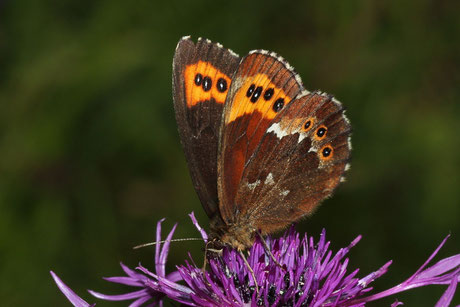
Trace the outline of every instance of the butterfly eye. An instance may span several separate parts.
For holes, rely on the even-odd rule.
[[[200,86],[202,82],[203,78],[203,76],[199,73],[197,73],[195,77],[194,81],[197,86]]]
[[[202,86],[204,91],[206,92],[210,90],[212,86],[212,81],[210,77],[207,76],[203,78]]]
[[[326,160],[330,160],[333,156],[333,149],[330,145],[326,145],[321,149],[321,153],[322,159]]]
[[[226,91],[227,89],[227,81],[225,79],[221,78],[219,78],[217,84],[217,90],[222,93]]]
[[[246,94],[246,95],[248,98],[251,97],[251,96],[255,89],[255,85],[253,84],[252,83],[248,90]]]
[[[317,129],[316,134],[316,138],[319,140],[323,139],[325,137],[327,130],[328,129],[324,126],[321,126]]]
[[[271,99],[274,93],[274,89],[272,88],[270,88],[266,90],[264,94],[264,99],[267,101]]]
[[[273,110],[276,112],[278,112],[283,108],[284,104],[284,99],[282,98],[280,98],[276,100],[273,106]]]
[[[312,118],[309,118],[305,123],[303,126],[304,133],[305,132],[306,132],[310,130],[313,125],[313,121],[314,122]]]
[[[262,92],[263,88],[260,86],[256,88],[250,100],[252,103],[256,103],[260,96]]]

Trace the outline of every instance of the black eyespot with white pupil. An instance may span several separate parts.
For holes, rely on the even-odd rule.
[[[226,91],[227,89],[227,81],[223,78],[219,78],[217,82],[217,90],[222,93]]]
[[[274,93],[274,89],[272,88],[270,88],[266,90],[264,94],[264,99],[267,101],[271,99]]]
[[[255,89],[255,85],[253,84],[252,83],[248,90],[246,94],[246,95],[248,98],[251,97],[251,96],[253,93]]]
[[[204,91],[206,92],[210,90],[212,86],[212,81],[210,77],[207,76],[203,78],[202,85]]]
[[[327,129],[323,127],[320,127],[317,131],[317,133],[316,133],[319,138],[322,138],[326,133]]]
[[[285,103],[283,98],[280,98],[276,100],[273,106],[273,110],[276,112],[278,112],[284,107],[284,103]]]
[[[311,120],[308,120],[304,125],[304,129],[306,130],[310,128],[311,124]]]
[[[323,157],[327,158],[332,152],[332,148],[327,146],[328,147],[323,148],[322,153]]]
[[[203,80],[203,76],[199,73],[197,73],[195,77],[194,81],[197,86],[200,86]]]
[[[257,87],[252,95],[252,96],[250,100],[252,103],[256,103],[260,96],[262,92],[263,88],[260,86],[258,87]]]

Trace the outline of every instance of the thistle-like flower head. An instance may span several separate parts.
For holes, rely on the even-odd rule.
[[[229,247],[223,248],[222,253],[208,259],[208,270],[204,271],[194,263],[191,257],[171,273],[166,274],[165,267],[171,241],[176,225],[168,234],[163,245],[161,242],[161,220],[157,225],[155,260],[155,267],[152,272],[140,264],[134,271],[121,263],[122,268],[127,276],[105,278],[109,281],[138,288],[134,291],[119,295],[107,295],[92,291],[88,291],[94,296],[104,300],[134,300],[133,307],[149,303],[153,305],[161,304],[165,298],[191,306],[364,306],[368,302],[417,287],[433,284],[445,284],[449,286],[438,302],[437,306],[448,306],[453,297],[457,284],[460,280],[460,254],[444,259],[429,267],[428,264],[434,257],[445,242],[446,238],[423,265],[408,279],[395,287],[372,295],[370,283],[387,272],[391,260],[377,270],[363,277],[358,277],[358,269],[348,272],[348,252],[361,240],[360,235],[348,245],[334,253],[330,250],[330,242],[326,240],[326,233],[324,229],[317,241],[310,236],[298,234],[292,226],[280,239],[266,238],[266,247],[259,238],[247,253],[246,262],[241,253]],[[53,277],[61,290],[75,306],[91,306],[66,286],[52,271]],[[192,221],[200,232],[204,240],[208,239],[206,232],[200,227],[193,214],[191,214]],[[392,306],[396,306],[402,303],[396,301]]]

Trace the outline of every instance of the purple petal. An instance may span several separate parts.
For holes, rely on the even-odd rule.
[[[160,263],[160,258],[161,244],[159,243],[161,240],[161,225],[165,218],[162,219],[161,219],[157,222],[156,235],[156,241],[157,243],[155,247],[155,263],[158,264]]]
[[[208,240],[208,238],[207,234],[199,224],[195,217],[194,212],[193,212],[189,214],[190,218],[191,218],[192,222],[197,229],[200,233],[203,239],[206,241]]]
[[[53,271],[49,271],[52,276],[58,287],[61,291],[72,304],[77,307],[84,307],[93,306],[96,304],[90,304],[88,303],[80,297],[65,284]]]
[[[443,240],[441,243],[430,256],[425,262],[408,280],[410,283],[410,280],[420,273],[436,255],[445,243],[450,236],[451,235],[447,235]]]
[[[458,281],[454,279],[452,279],[452,280],[446,291],[444,293],[440,299],[437,303],[435,307],[442,307],[449,306],[450,303],[453,297],[454,296]]]
[[[159,281],[172,288],[182,292],[191,293],[189,292],[193,291],[188,288],[179,284],[172,282],[172,281],[155,274],[149,271],[145,268],[141,266],[140,266],[136,269],[138,269],[147,274],[153,277]]]
[[[423,270],[439,251],[449,237],[447,236],[418,270],[410,277],[402,283],[389,289],[373,295],[355,300],[352,303],[358,303],[367,302],[375,300],[401,292],[414,288],[434,284],[442,284],[449,283],[450,285],[443,297],[449,298],[450,293],[453,296],[450,290],[452,286],[455,292],[456,285],[459,281],[460,268],[458,260],[458,255],[447,258],[438,262],[424,271]],[[456,267],[458,268],[452,272],[446,272]],[[455,282],[455,286],[451,285]]]
[[[159,262],[155,262],[156,273],[164,278],[165,274],[165,269],[167,256],[169,252],[170,242],[177,227],[177,223],[176,223],[171,230],[165,240],[165,242],[162,249],[160,253]]]
[[[123,294],[115,295],[106,295],[92,290],[88,290],[89,293],[95,297],[100,299],[112,301],[118,301],[135,299],[140,298],[145,296],[149,296],[148,291],[147,289],[144,289],[140,290]]]
[[[451,270],[459,267],[460,265],[460,254],[458,254],[441,260],[432,266],[428,268],[422,272],[417,276],[417,279],[428,278],[441,275]]]
[[[403,303],[398,301],[397,299],[395,302],[391,304],[391,307],[396,307],[400,305],[405,305]]]
[[[125,273],[130,277],[134,279],[141,279],[145,277],[145,276],[131,269],[122,263],[120,261],[120,265]]]
[[[171,281],[176,282],[182,280],[182,278],[179,272],[177,271],[175,271],[170,273],[166,276],[166,280],[167,279]]]
[[[130,286],[142,287],[143,285],[142,283],[129,277],[107,277],[103,279],[110,282],[122,284]]]

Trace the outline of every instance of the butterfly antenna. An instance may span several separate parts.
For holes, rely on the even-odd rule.
[[[168,242],[173,242],[192,241],[203,241],[203,239],[201,238],[183,238],[181,239],[175,239],[159,241],[146,243],[133,247],[133,249],[137,249],[154,245],[161,244]]]

